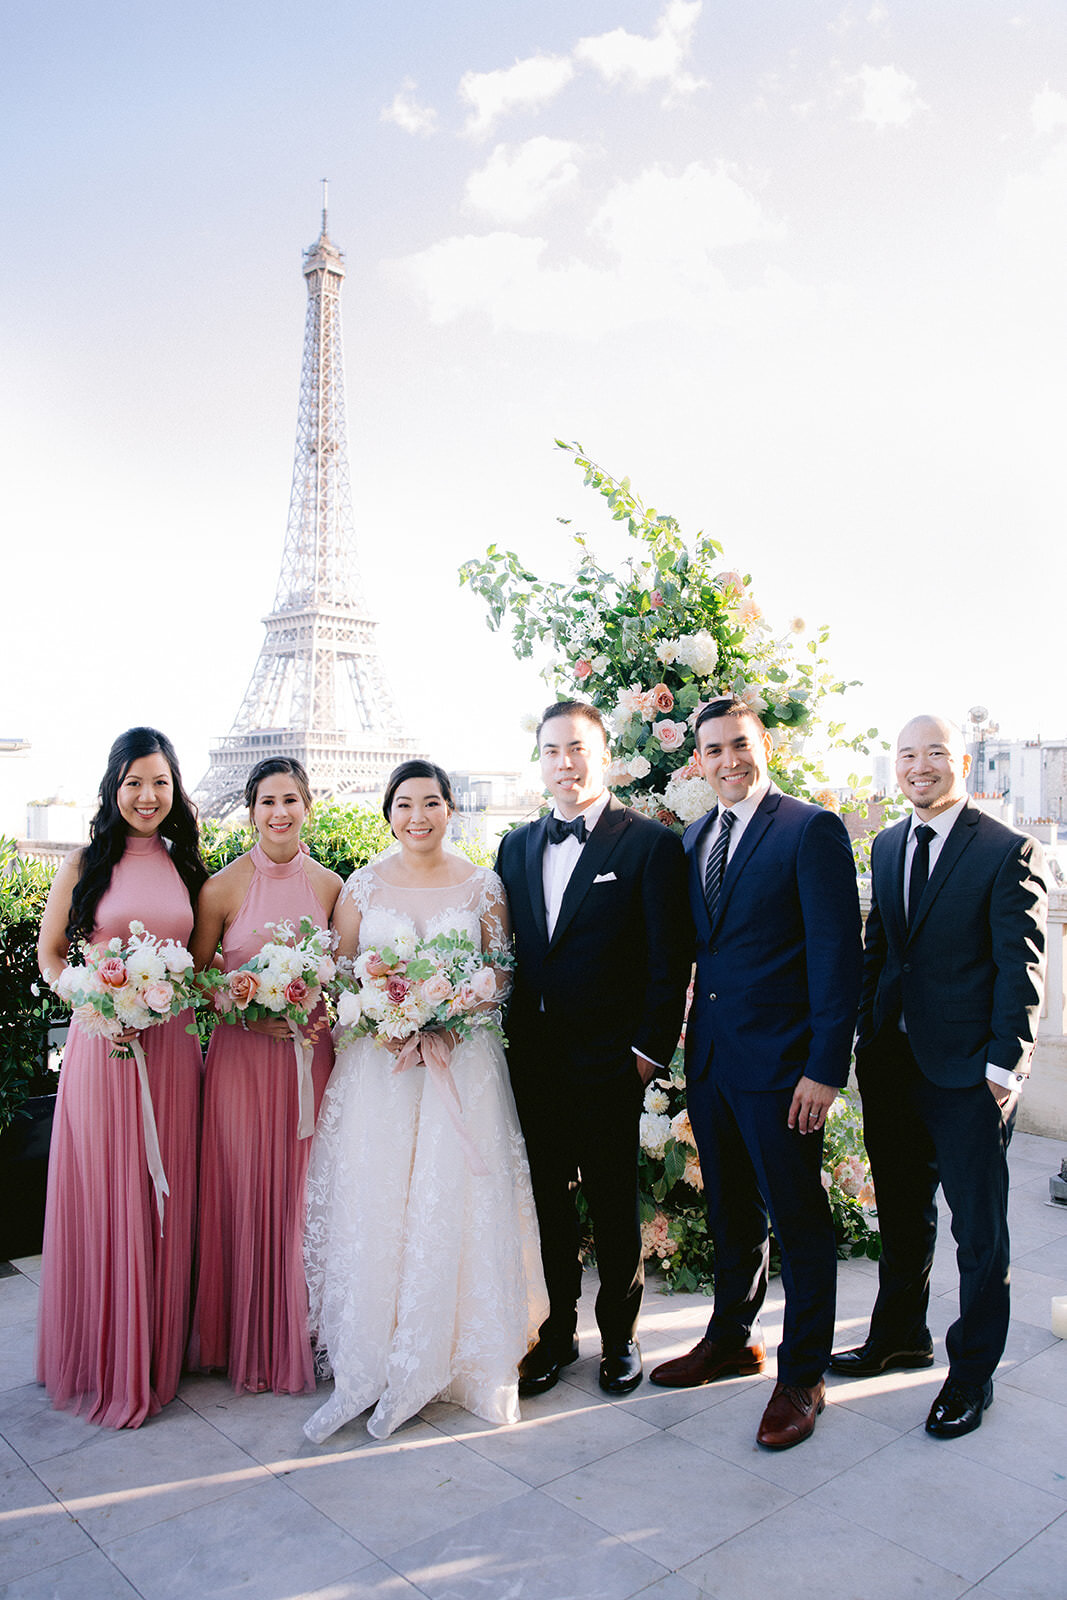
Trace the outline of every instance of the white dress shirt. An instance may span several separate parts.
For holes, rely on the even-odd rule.
[[[734,817],[728,845],[726,866],[735,853],[742,834],[771,787],[771,779],[767,778],[747,796],[730,807]],[[705,883],[708,860],[722,825],[722,813],[724,808],[720,800],[716,820],[701,841],[698,859],[700,882]]]
[[[905,848],[903,871],[903,890],[905,919],[908,919],[911,865],[917,848],[916,828],[924,823],[934,831],[934,836],[929,842],[929,864],[928,879],[933,876],[935,864],[951,831],[968,802],[966,796],[928,819],[922,819],[913,812]],[[985,1077],[1000,1087],[1020,1093],[1026,1080],[1025,1074],[1016,1073],[987,1062]],[[900,1026],[902,1031],[906,1031],[902,1016]]]
[[[571,835],[558,844],[545,843],[542,861],[542,878],[548,937],[552,938],[567,885],[586,843]],[[608,805],[611,794],[606,790],[590,806],[580,813],[585,821],[587,836],[593,831]],[[563,821],[571,820],[563,817],[557,806],[553,806],[553,815]]]

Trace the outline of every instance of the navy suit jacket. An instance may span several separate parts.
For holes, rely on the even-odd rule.
[[[872,849],[872,902],[866,930],[863,984],[857,1043],[857,1065],[865,1072],[878,1068],[878,1036],[904,1018],[910,1047],[923,1074],[944,1087],[967,1087],[983,1082],[987,1063],[1014,1072],[1027,1072],[1035,1041],[1043,992],[1047,900],[1042,851],[1036,841],[994,820],[969,802],[959,814],[940,851],[909,929],[903,914],[903,862],[910,817],[877,836]]]
[[[709,918],[699,866],[700,843],[719,812],[711,811],[688,828],[683,840],[688,859],[690,898],[697,934],[697,978],[685,1037],[688,1076],[699,1079],[709,1072],[748,1090],[792,1088],[803,1075],[838,1088],[847,1082],[860,987],[862,951],[857,876],[848,835],[839,817],[817,806],[786,795],[772,786],[745,828],[728,862],[713,927]]]
[[[548,818],[541,818],[502,837],[496,867],[506,886],[514,930],[517,967],[506,1019],[512,1075],[558,1073],[595,1083],[634,1076],[633,1047],[657,1063],[668,1064],[679,1040],[692,958],[692,935],[681,841],[665,827],[624,806],[612,797],[582,850],[567,886],[551,941],[547,935],[542,866]],[[552,1062],[543,1060],[546,1026],[550,1031]]]

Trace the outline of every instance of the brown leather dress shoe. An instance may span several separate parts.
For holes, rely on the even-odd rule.
[[[699,1386],[728,1375],[753,1375],[761,1372],[766,1354],[763,1339],[747,1345],[729,1344],[704,1338],[685,1355],[661,1364],[650,1373],[650,1382],[660,1386],[681,1388]]]
[[[757,1434],[757,1443],[767,1448],[779,1450],[789,1448],[808,1438],[814,1430],[816,1419],[825,1407],[825,1385],[821,1378],[812,1388],[776,1383],[771,1399],[764,1412]]]

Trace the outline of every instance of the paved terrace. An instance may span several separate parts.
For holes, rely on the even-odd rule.
[[[31,1369],[38,1262],[23,1260],[0,1284],[0,1595],[7,1600],[179,1600],[240,1594],[256,1600],[645,1600],[828,1600],[946,1600],[965,1595],[1001,1600],[1064,1600],[1067,1595],[1067,1345],[1049,1332],[1050,1298],[1067,1292],[1067,1209],[1048,1202],[1048,1179],[1067,1152],[1067,1144],[1019,1134],[1011,1150],[1014,1319],[993,1405],[979,1431],[951,1444],[928,1439],[921,1424],[944,1375],[943,1336],[956,1305],[953,1254],[947,1232],[935,1265],[931,1322],[939,1359],[934,1369],[851,1383],[830,1378],[826,1410],[811,1441],[779,1455],[759,1451],[753,1438],[772,1378],[737,1378],[690,1392],[660,1391],[645,1383],[632,1395],[612,1402],[598,1390],[591,1289],[582,1305],[583,1358],[550,1394],[524,1404],[521,1425],[492,1430],[453,1406],[434,1404],[384,1444],[371,1440],[358,1419],[322,1448],[302,1439],[308,1397],[234,1396],[221,1378],[187,1377],[175,1402],[140,1430],[115,1435],[50,1409]],[[641,1324],[646,1366],[687,1349],[703,1331],[709,1303],[701,1296],[665,1296],[651,1288]],[[873,1263],[841,1264],[838,1343],[861,1339],[876,1286]],[[769,1346],[780,1336],[782,1297],[775,1281],[763,1317]]]

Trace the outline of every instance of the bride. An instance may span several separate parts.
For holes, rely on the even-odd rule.
[[[365,1036],[342,1050],[326,1091],[309,1160],[305,1254],[312,1331],[319,1369],[334,1378],[334,1393],[305,1424],[304,1433],[317,1443],[371,1406],[368,1433],[382,1439],[434,1399],[451,1400],[493,1424],[518,1421],[517,1367],[547,1310],[528,1165],[501,1046],[488,1029],[479,1029],[466,1041],[441,1033],[461,1111],[420,1063],[397,1072],[397,1053]],[[394,770],[382,807],[399,845],[349,877],[334,915],[341,958],[387,942],[401,931],[426,938],[451,929],[467,934],[487,956],[508,951],[509,925],[503,886],[494,873],[445,848],[445,836],[454,801],[447,775],[429,761],[411,760]],[[498,968],[498,1001],[506,994],[506,974]]]

